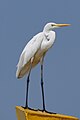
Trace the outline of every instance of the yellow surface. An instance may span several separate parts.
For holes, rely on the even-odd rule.
[[[80,120],[78,118],[71,116],[63,115],[59,114],[55,114],[46,112],[38,111],[40,110],[35,110],[25,109],[19,106],[16,106],[16,113],[18,120]]]

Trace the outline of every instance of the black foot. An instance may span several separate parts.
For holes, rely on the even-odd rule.
[[[25,106],[26,107],[22,106],[21,105],[22,108],[27,109],[29,108]]]
[[[44,112],[52,114],[57,114],[57,113],[46,111],[48,110],[42,110],[42,112]]]
[[[40,111],[44,112],[48,112],[44,109]]]
[[[44,110],[41,111],[43,112],[50,113],[48,111],[44,109]]]

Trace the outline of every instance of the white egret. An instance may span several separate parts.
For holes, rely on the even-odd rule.
[[[16,76],[17,78],[21,78],[25,75],[28,74],[27,80],[27,84],[26,99],[26,103],[24,108],[28,108],[28,95],[29,81],[30,81],[29,79],[31,71],[32,68],[36,66],[40,61],[41,65],[41,85],[42,93],[43,107],[43,111],[45,111],[45,105],[44,96],[43,81],[43,60],[45,55],[49,48],[51,48],[54,43],[56,35],[54,31],[51,30],[54,30],[56,28],[67,26],[71,25],[69,24],[59,24],[53,23],[49,23],[45,25],[43,31],[34,36],[27,44],[23,50],[20,57],[17,67]]]

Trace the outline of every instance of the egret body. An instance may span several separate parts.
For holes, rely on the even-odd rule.
[[[24,75],[28,74],[27,80],[27,84],[26,99],[26,103],[25,108],[28,108],[28,95],[29,79],[31,71],[32,68],[35,67],[40,61],[41,67],[41,86],[42,90],[43,106],[43,111],[45,111],[45,105],[44,96],[43,81],[43,65],[44,57],[49,48],[51,48],[54,43],[56,35],[54,31],[52,31],[56,28],[67,26],[71,25],[69,24],[59,24],[53,23],[49,23],[45,25],[43,31],[34,36],[27,44],[23,50],[20,56],[19,61],[17,65],[16,77],[18,78],[22,78]]]

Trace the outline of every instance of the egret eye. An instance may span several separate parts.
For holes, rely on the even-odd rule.
[[[52,24],[51,24],[52,27],[56,25]]]

